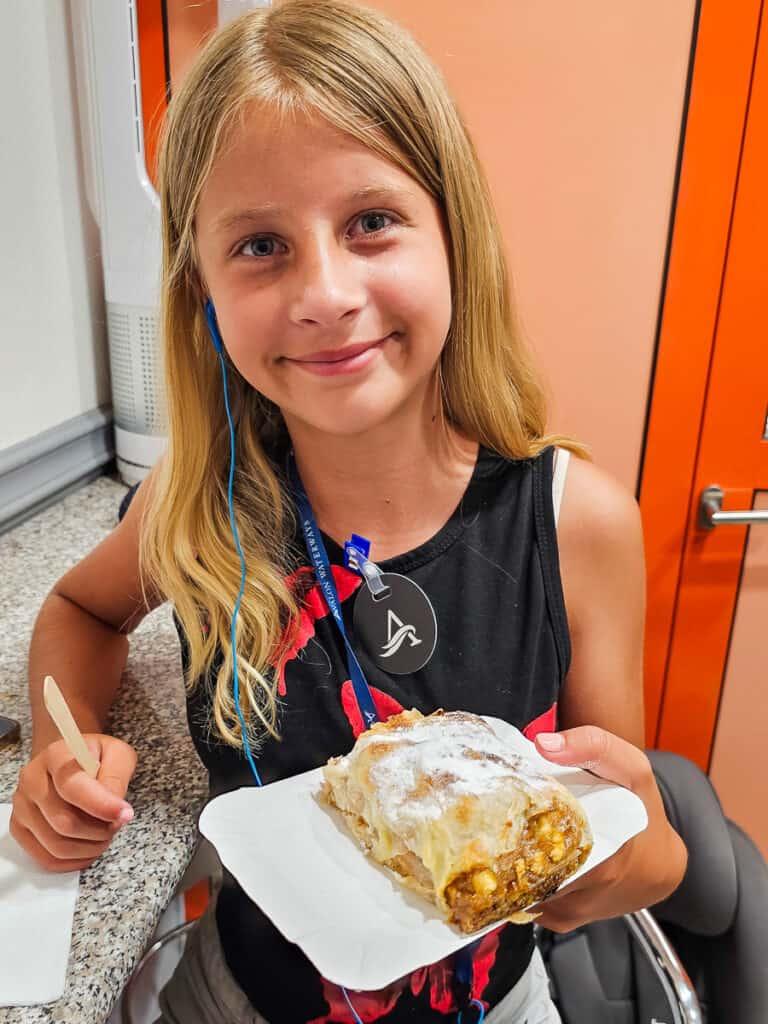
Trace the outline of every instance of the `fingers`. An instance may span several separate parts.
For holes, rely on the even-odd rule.
[[[73,758],[65,743],[58,741],[50,745],[22,769],[13,802],[10,830],[16,840],[39,864],[52,871],[73,871],[89,865],[107,848],[120,828],[133,818],[133,809],[123,798],[136,766],[136,752],[127,744],[112,737],[89,735],[86,741],[100,762],[98,778],[90,778]]]
[[[74,837],[60,832],[48,822],[41,809],[33,804],[22,794],[17,794],[14,800],[14,816],[19,827],[26,830],[34,838],[35,842],[44,852],[57,861],[84,861],[91,862],[107,848],[120,825],[100,826],[101,835],[92,839]],[[64,822],[76,816],[70,814],[70,809],[65,807],[55,814],[56,819]],[[78,827],[76,822],[67,827],[74,828]]]
[[[125,823],[133,817],[132,807],[122,798],[134,769],[136,761],[135,752],[126,744],[122,744],[130,754],[120,751],[109,756],[110,745],[101,747],[105,752],[97,779],[90,778],[74,760],[63,743],[60,749],[52,750],[48,760],[48,773],[58,795],[65,803],[70,804],[91,816],[106,822],[121,820]]]
[[[541,909],[536,908],[536,912],[540,914],[536,922],[539,926],[556,933],[563,934],[573,930],[588,922],[590,918],[581,914],[575,914],[567,907],[549,907],[542,905]]]
[[[62,800],[53,788],[49,798],[36,805],[41,817],[55,833],[66,838],[96,842],[103,842],[112,838],[125,822],[119,818],[112,821],[106,822],[87,814],[75,806]],[[20,794],[21,800],[26,799]]]
[[[556,733],[540,733],[535,739],[538,752],[551,762],[590,770],[607,780],[637,791],[645,787],[653,777],[649,761],[643,751],[619,737],[596,726],[589,725],[575,728]]]
[[[10,820],[9,829],[10,833],[17,843],[43,868],[54,873],[64,873],[83,869],[91,865],[94,858],[69,860],[60,860],[48,852],[37,840],[29,829],[21,825],[16,817],[12,816]]]

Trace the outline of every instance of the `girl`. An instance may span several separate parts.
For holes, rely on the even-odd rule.
[[[410,707],[460,709],[502,717],[526,732],[552,762],[583,765],[636,791],[648,807],[649,827],[610,859],[542,906],[541,925],[560,931],[657,902],[675,888],[685,871],[685,849],[667,821],[642,744],[643,554],[635,501],[567,439],[546,434],[542,391],[515,326],[499,229],[474,148],[437,71],[405,31],[377,12],[338,1],[298,0],[245,15],[210,39],[170,104],[162,141],[159,179],[163,235],[162,320],[170,423],[168,452],[140,488],[120,527],[55,586],[35,624],[30,663],[36,744],[15,796],[11,832],[28,853],[53,871],[90,865],[133,812],[123,798],[137,760],[132,748],[103,732],[126,658],[127,635],[149,610],[170,599],[182,642],[191,734],[210,774],[211,794],[295,775],[348,750],[367,721]],[[274,1024],[479,1020],[502,1024],[557,1020],[530,926],[502,925],[462,955],[417,971],[378,992],[348,992],[323,979],[227,875],[161,999],[164,1023],[270,1021]],[[372,540],[371,557],[383,573],[397,573],[414,601],[397,665],[371,640],[360,564],[345,565],[343,544],[355,533]],[[90,780],[69,758],[40,709],[44,673],[53,671],[102,760],[100,780]],[[325,575],[316,539],[322,540],[333,569]],[[317,582],[329,576],[336,594],[326,599]],[[357,660],[348,654],[334,606]]]

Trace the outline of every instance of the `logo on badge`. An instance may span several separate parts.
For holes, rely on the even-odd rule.
[[[358,589],[354,607],[354,630],[355,638],[380,668],[393,675],[406,675],[419,671],[428,663],[435,649],[437,640],[437,623],[434,609],[426,593],[412,580],[399,573],[381,573],[380,580],[390,591],[386,597],[376,599],[367,585]]]
[[[387,641],[382,647],[380,656],[385,659],[395,654],[406,640],[410,640],[410,644],[412,648],[423,642],[416,636],[416,628],[412,625],[407,625],[389,608],[387,622],[387,628],[388,634]]]

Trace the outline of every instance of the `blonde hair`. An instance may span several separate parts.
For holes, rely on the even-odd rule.
[[[280,115],[317,114],[411,175],[439,204],[448,232],[453,315],[438,369],[445,418],[463,434],[511,459],[529,459],[554,443],[586,456],[584,447],[564,437],[545,434],[545,396],[514,316],[501,237],[488,187],[472,143],[438,70],[404,29],[378,11],[337,0],[292,0],[279,6],[251,11],[219,30],[207,41],[169,105],[160,142],[159,177],[163,243],[161,308],[170,440],[151,490],[142,525],[141,556],[143,577],[172,602],[188,642],[187,687],[206,672],[215,678],[210,727],[229,745],[243,745],[232,689],[231,617],[241,571],[230,528],[227,498],[229,440],[218,360],[207,331],[193,225],[200,193],[218,154],[255,100]],[[267,733],[277,736],[276,670],[297,617],[297,601],[285,581],[287,549],[293,528],[292,510],[262,443],[280,420],[279,412],[247,383],[228,361],[231,403],[237,442],[235,514],[247,566],[247,583],[238,619],[236,642],[243,714],[252,746]]]

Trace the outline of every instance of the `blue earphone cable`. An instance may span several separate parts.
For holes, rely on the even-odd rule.
[[[470,1004],[479,1008],[479,1015],[476,1024],[482,1024],[485,1017],[485,1009],[483,1004],[480,1000],[473,999]],[[462,1024],[462,1013],[460,1012],[457,1018],[457,1024]]]
[[[235,463],[235,436],[229,401],[226,365],[222,351],[219,348],[218,353],[221,365],[225,406],[230,438],[230,463],[228,485],[228,505],[231,528],[241,567],[240,586],[233,610],[231,625],[231,646],[233,666],[233,687],[235,703],[242,731],[244,749],[257,784],[261,786],[262,782],[253,759],[247,738],[246,725],[239,701],[239,679],[236,646],[236,624],[246,583],[246,564],[240,541],[235,519],[233,503],[233,486]]]
[[[356,1024],[364,1024],[364,1023],[359,1016],[351,1002],[351,1001],[346,989],[342,986],[340,986],[350,1010],[354,1017]]]

